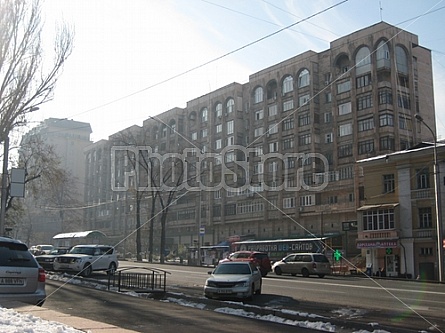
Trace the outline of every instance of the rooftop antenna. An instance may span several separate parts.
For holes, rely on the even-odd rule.
[[[382,23],[383,19],[382,15],[383,9],[381,3],[381,1],[379,1],[380,17]]]

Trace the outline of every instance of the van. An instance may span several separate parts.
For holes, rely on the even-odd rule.
[[[276,275],[286,274],[290,274],[294,276],[300,274],[305,277],[309,277],[311,275],[317,275],[321,278],[332,273],[331,265],[328,259],[324,254],[318,253],[294,253],[288,255],[284,258],[279,261],[275,262],[272,269]]]

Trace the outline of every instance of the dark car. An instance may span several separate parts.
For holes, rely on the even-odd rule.
[[[50,271],[54,270],[53,264],[56,257],[60,255],[68,253],[70,249],[70,247],[57,247],[59,248],[55,248],[48,253],[50,254],[44,254],[35,256],[35,257],[38,262],[45,270]]]
[[[42,305],[46,297],[45,286],[46,276],[45,271],[38,263],[25,244],[17,240],[6,237],[0,237],[0,300],[9,300],[20,301],[28,304],[37,305]]]
[[[252,251],[238,251],[229,255],[229,257],[221,260],[220,262],[233,261],[248,261],[254,263],[258,267],[260,271],[262,276],[265,277],[271,270],[271,265],[270,260],[268,254],[264,252]]]

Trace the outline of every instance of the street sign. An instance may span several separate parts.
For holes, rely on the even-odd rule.
[[[199,232],[200,236],[204,236],[205,234],[205,227],[200,227]]]

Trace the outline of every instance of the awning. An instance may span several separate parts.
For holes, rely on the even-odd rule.
[[[364,211],[374,209],[387,209],[394,208],[400,204],[398,203],[393,203],[389,204],[384,204],[366,205],[362,206],[357,209],[357,211]]]
[[[58,234],[53,237],[53,239],[61,239],[80,238],[85,238],[89,237],[94,238],[102,237],[106,237],[106,235],[102,232],[98,230],[93,230],[91,231],[84,231],[78,232],[64,233]]]

